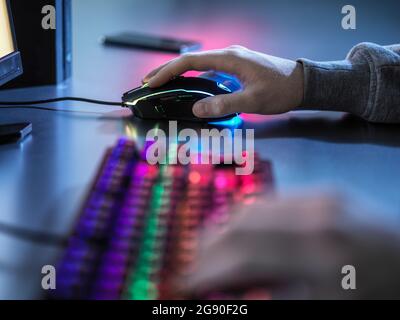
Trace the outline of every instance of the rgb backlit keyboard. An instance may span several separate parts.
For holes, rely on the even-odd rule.
[[[138,152],[134,142],[123,137],[116,146],[108,151],[88,196],[65,251],[57,267],[57,288],[52,297],[59,299],[131,299],[136,300],[181,298],[172,291],[172,280],[178,275],[190,272],[190,268],[198,242],[198,237],[201,229],[210,225],[223,225],[229,220],[231,205],[252,200],[256,195],[268,191],[272,184],[271,170],[268,162],[262,161],[256,157],[254,174],[246,176],[235,175],[235,165],[149,165]]]

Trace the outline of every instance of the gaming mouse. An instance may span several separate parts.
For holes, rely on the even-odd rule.
[[[241,89],[241,85],[237,79],[231,76],[225,74],[213,72],[208,72],[196,77],[187,77],[179,76],[162,86],[157,88],[150,88],[147,84],[132,90],[124,94],[122,98],[124,105],[130,108],[136,117],[143,119],[148,119],[159,120],[163,119],[168,120],[176,120],[196,122],[207,122],[231,119],[238,114],[231,114],[216,118],[199,118],[194,115],[192,110],[195,103],[200,100],[217,95],[233,93]]]

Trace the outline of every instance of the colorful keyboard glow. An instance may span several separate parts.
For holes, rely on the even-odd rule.
[[[190,272],[190,267],[198,242],[199,231],[209,225],[222,225],[229,221],[232,204],[249,201],[258,194],[268,192],[272,185],[271,169],[269,163],[256,158],[255,163],[255,172],[248,176],[235,176],[235,165],[166,165],[152,166],[142,159],[137,150],[134,142],[121,138],[117,145],[108,151],[79,217],[67,248],[57,267],[57,288],[52,297],[58,299],[123,299],[144,300],[181,298],[172,291],[172,279],[178,275]]]

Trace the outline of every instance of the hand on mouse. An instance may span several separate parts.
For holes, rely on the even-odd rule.
[[[209,231],[204,235],[192,275],[178,282],[185,293],[193,297],[201,297],[210,292],[219,292],[232,289],[259,288],[264,286],[274,288],[286,288],[284,298],[316,299],[357,298],[400,298],[400,242],[396,235],[385,232],[380,228],[363,225],[350,218],[343,202],[331,197],[321,196],[312,198],[306,197],[282,201],[260,201],[252,205],[239,208],[237,214],[225,231],[219,233]],[[342,268],[346,265],[353,265],[356,271],[356,290],[343,290],[342,285]]]
[[[252,51],[240,46],[233,46],[225,49],[186,54],[165,64],[154,70],[145,77],[143,82],[148,83],[150,87],[159,87],[175,77],[191,70],[204,71],[214,70],[234,75],[242,82],[243,90],[236,93],[216,96],[199,101],[194,105],[193,113],[198,117],[216,117],[236,113],[278,114],[290,111],[302,104],[304,88],[303,69],[300,63]]]

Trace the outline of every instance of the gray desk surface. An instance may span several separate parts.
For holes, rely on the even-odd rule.
[[[0,92],[0,99],[36,99],[69,94],[118,101],[122,92],[138,85],[141,75],[172,56],[145,52],[102,47],[97,41],[102,34],[127,29],[158,31],[168,26],[174,34],[204,39],[207,48],[224,46],[234,42],[244,44],[253,48],[287,56],[318,56],[325,59],[342,57],[351,44],[362,40],[365,35],[361,31],[350,38],[343,36],[343,46],[310,51],[309,46],[296,47],[298,51],[289,50],[289,43],[297,40],[289,33],[299,21],[290,20],[278,1],[270,1],[269,20],[265,20],[258,9],[233,18],[241,20],[241,27],[233,30],[221,29],[220,25],[235,28],[230,10],[222,19],[211,19],[207,27],[217,30],[213,37],[207,37],[202,18],[209,12],[196,0],[191,7],[179,1],[160,2],[151,15],[142,13],[150,10],[146,1],[86,1],[74,1],[74,76],[71,82],[59,87],[35,88]],[[80,113],[17,109],[0,109],[0,123],[31,121],[33,125],[33,134],[20,144],[0,145],[0,223],[28,229],[66,235],[70,230],[89,184],[94,176],[106,148],[114,144],[118,137],[134,130],[140,142],[153,123],[141,123],[131,117],[129,111],[113,107],[94,106],[77,103],[58,103],[51,106],[60,109],[86,111]],[[373,125],[340,113],[305,112],[273,117],[261,117],[245,123],[244,128],[256,128],[256,149],[262,157],[272,162],[277,194],[283,196],[306,190],[313,192],[321,187],[342,191],[352,200],[366,204],[374,214],[355,213],[367,219],[376,218],[388,224],[400,223],[400,138],[400,128],[396,126]],[[53,264],[60,250],[56,247],[31,243],[0,232],[0,298],[31,298],[40,295],[40,270],[44,264]],[[279,42],[275,33],[270,32],[271,41],[260,41],[264,38],[263,28],[268,29],[268,21],[279,25],[272,12],[282,12],[289,24],[283,30],[279,27],[279,36],[286,36],[286,40]],[[322,31],[316,31],[309,43],[323,39]],[[182,20],[176,20],[170,12],[188,13]],[[307,26],[296,33],[306,42]],[[394,21],[388,18],[382,28],[392,29]],[[388,36],[381,42],[395,42]],[[334,23],[327,19],[327,29]]]

